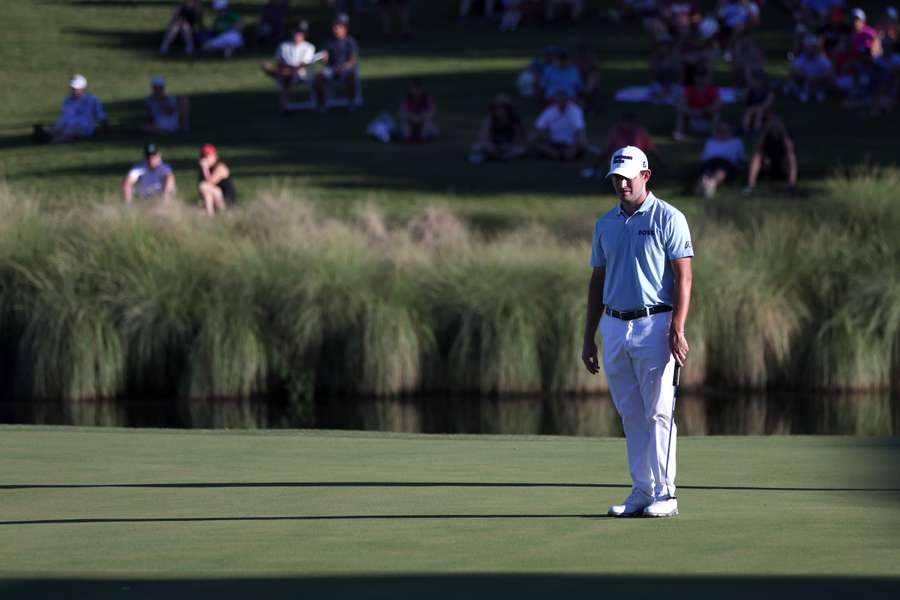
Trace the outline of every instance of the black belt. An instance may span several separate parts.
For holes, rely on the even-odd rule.
[[[605,312],[606,314],[619,319],[622,320],[628,321],[649,316],[655,314],[673,311],[673,309],[670,305],[657,305],[650,307],[645,307],[641,309],[630,311],[622,311],[622,312],[606,307]]]

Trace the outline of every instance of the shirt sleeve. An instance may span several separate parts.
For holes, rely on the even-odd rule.
[[[535,122],[535,128],[541,130],[546,129],[551,119],[550,114],[554,107],[548,107],[538,116]]]
[[[94,97],[93,107],[93,111],[94,115],[96,121],[105,121],[107,118],[107,116],[100,100]]]
[[[585,124],[583,112],[580,107],[574,104],[571,105],[572,121],[573,125],[576,130],[585,130]]]
[[[676,212],[672,216],[668,223],[665,244],[666,253],[668,260],[672,260],[694,256],[691,237],[686,219],[682,213]]]
[[[600,221],[598,220],[595,226],[592,243],[591,262],[591,266],[595,268],[605,268],[607,264],[605,254],[602,248],[600,232]]]

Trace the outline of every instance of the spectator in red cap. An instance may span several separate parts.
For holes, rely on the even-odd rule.
[[[200,149],[198,189],[203,201],[203,210],[211,216],[226,209],[228,205],[233,205],[237,198],[236,192],[228,166],[219,158],[216,147],[211,144],[204,144]]]

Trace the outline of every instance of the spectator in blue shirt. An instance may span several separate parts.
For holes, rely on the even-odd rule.
[[[151,143],[146,145],[144,150],[145,160],[134,165],[129,171],[122,183],[122,190],[124,199],[127,204],[131,204],[135,195],[142,199],[151,199],[161,197],[166,200],[171,199],[175,193],[175,177],[171,167],[166,163],[162,161],[161,154],[157,146]]]
[[[562,92],[567,98],[576,99],[582,87],[582,79],[578,67],[571,62],[568,51],[564,49],[559,49],[554,63],[549,64],[544,71],[541,83],[543,98],[554,98]]]
[[[326,44],[323,54],[324,67],[316,74],[316,90],[321,108],[326,106],[326,91],[325,87],[328,81],[344,82],[352,96],[356,87],[356,80],[358,76],[358,63],[359,49],[357,41],[348,33],[349,17],[342,13],[335,18],[332,28],[333,39]]]

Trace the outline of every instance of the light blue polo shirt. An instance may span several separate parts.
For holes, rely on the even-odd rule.
[[[599,218],[596,222],[592,245],[591,266],[597,268],[605,268],[603,303],[610,308],[622,311],[663,304],[673,305],[674,276],[670,260],[694,256],[687,220],[681,212],[669,204],[655,197],[651,192],[636,212],[630,217],[623,211],[620,204]]]

